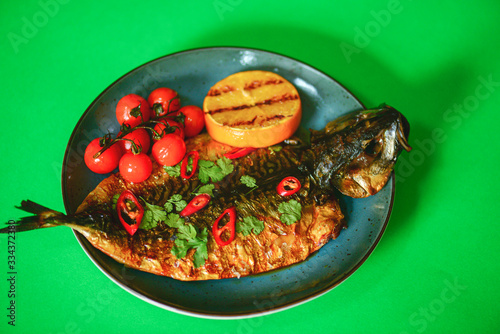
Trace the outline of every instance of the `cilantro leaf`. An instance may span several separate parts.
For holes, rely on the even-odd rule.
[[[206,242],[200,242],[198,247],[197,245],[196,250],[195,254],[194,252],[193,261],[194,267],[197,268],[205,264],[206,259],[208,259],[208,253],[207,246]]]
[[[248,187],[250,188],[254,188],[257,187],[256,183],[256,179],[252,177],[247,175],[243,175],[242,177],[241,175],[240,182],[242,183]]]
[[[179,214],[173,213],[169,213],[165,221],[166,225],[173,228],[180,228],[184,223],[184,219],[180,218]]]
[[[296,222],[301,219],[301,204],[297,201],[292,199],[288,202],[282,202],[278,207],[278,211],[283,214],[281,214],[280,219],[284,224],[290,225]]]
[[[274,146],[270,146],[268,147],[271,152],[278,152],[282,150],[282,146],[278,145],[272,145]]]
[[[186,227],[179,228],[179,232],[175,241],[175,245],[170,252],[177,258],[182,258],[186,256],[188,251],[192,248],[196,250],[193,257],[193,263],[196,269],[197,268],[203,265],[208,257],[207,245],[208,237],[208,232],[206,228],[200,231],[199,231],[192,225],[181,225]]]
[[[236,232],[241,233],[245,236],[249,235],[252,232],[256,235],[260,234],[264,229],[264,223],[257,218],[253,216],[243,217],[243,222],[238,222],[236,225]]]
[[[213,190],[215,187],[215,185],[213,184],[208,184],[201,186],[197,191],[197,192],[193,194],[197,195],[202,194],[207,194],[211,196],[211,197],[215,196],[213,194]]]
[[[180,163],[174,166],[164,166],[164,169],[167,174],[172,177],[179,177],[180,175],[181,164]]]
[[[112,199],[112,209],[115,210],[116,210],[116,206],[119,198],[120,196],[120,194],[115,194]]]
[[[184,224],[180,226],[179,227],[177,233],[177,237],[181,239],[192,240],[196,238],[196,229],[193,225],[189,224]]]
[[[187,206],[187,202],[186,201],[182,199],[182,195],[178,194],[173,194],[167,201],[164,205],[164,207],[167,212],[172,212],[174,205],[176,209],[176,211],[181,211]]]
[[[181,239],[177,238],[174,243],[175,243],[175,246],[172,248],[171,253],[178,259],[185,257],[187,255],[187,251],[191,248],[188,245],[188,241],[184,239]]]
[[[224,157],[219,159],[218,159],[216,163],[206,160],[199,160],[198,165],[199,168],[198,175],[199,180],[203,183],[208,183],[209,181],[216,182],[220,181],[226,176],[230,174],[234,170],[234,166],[230,160]]]
[[[163,207],[148,203],[141,197],[145,204],[145,210],[143,218],[140,227],[142,229],[149,230],[156,227],[159,222],[167,220],[167,213]]]
[[[199,160],[198,165],[199,168],[198,175],[199,180],[203,183],[208,183],[210,179],[213,174],[216,174],[221,172],[220,168],[216,166],[214,162],[205,160]]]
[[[165,208],[166,212],[170,212],[174,210],[173,209],[174,205],[171,203],[167,201],[164,205],[164,210]]]
[[[233,172],[234,168],[234,165],[233,165],[231,160],[225,157],[222,157],[217,160],[217,164],[220,168],[222,173],[224,176],[228,175]]]

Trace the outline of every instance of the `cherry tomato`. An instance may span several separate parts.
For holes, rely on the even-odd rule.
[[[186,146],[184,142],[178,135],[172,134],[167,134],[153,145],[152,154],[154,158],[160,165],[167,166],[173,166],[179,163],[183,158],[186,152]]]
[[[185,136],[189,138],[189,137],[193,137],[199,134],[203,129],[205,125],[204,114],[201,108],[193,105],[189,105],[181,108],[179,112],[185,114],[184,127]]]
[[[84,155],[84,160],[88,168],[94,172],[100,174],[104,174],[109,173],[115,169],[118,165],[123,153],[121,146],[117,142],[103,152],[99,157],[95,158],[93,157],[96,153],[102,149],[100,142],[101,137],[96,139],[92,140],[86,148]]]
[[[174,121],[170,119],[163,119],[162,118],[161,123],[157,123],[154,128],[155,131],[162,137],[166,134],[162,134],[165,128],[166,128],[165,124],[169,124],[168,125],[173,127],[177,127],[173,133],[179,136],[184,140],[185,136],[184,129],[181,123]],[[159,139],[153,138],[153,141],[157,141]]]
[[[126,139],[119,141],[122,147],[124,153],[132,153],[132,143],[129,141],[132,140],[137,146],[143,147],[141,152],[146,153],[148,152],[151,144],[150,136],[146,130],[142,128],[139,128],[124,136],[122,139]],[[119,132],[118,136],[121,134]]]
[[[152,91],[148,97],[148,101],[151,107],[151,118],[153,118],[166,115],[168,113],[173,116],[178,115],[178,111],[180,107],[180,100],[178,94],[175,90],[168,88],[164,87],[160,87]],[[161,105],[161,108],[155,108],[155,104]]]
[[[121,125],[125,123],[132,127],[136,126],[142,122],[146,122],[150,119],[151,111],[150,107],[147,101],[142,97],[138,95],[134,94],[129,94],[120,99],[116,107],[116,116],[119,123]],[[136,112],[140,104],[139,110],[143,116],[133,116],[134,112]]]
[[[152,162],[148,155],[144,153],[135,154],[131,153],[126,153],[121,157],[119,164],[119,170],[122,177],[129,182],[138,183],[142,182],[148,178],[151,174],[153,166],[152,167]]]

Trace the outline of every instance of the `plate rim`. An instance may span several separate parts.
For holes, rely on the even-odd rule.
[[[176,307],[169,305],[163,303],[146,296],[122,283],[119,279],[105,269],[92,255],[83,244],[84,237],[74,229],[73,232],[78,242],[83,250],[100,271],[112,281],[126,291],[148,303],[169,311],[179,314],[207,319],[244,319],[271,314],[289,309],[317,298],[331,291],[342,283],[361,267],[370,256],[379,243],[386,229],[392,212],[395,194],[395,174],[393,170],[390,177],[391,184],[390,195],[387,215],[376,238],[364,256],[347,272],[339,279],[330,285],[321,290],[299,299],[280,306],[275,306],[269,310],[257,311],[246,311],[232,314],[220,313],[204,313],[180,306]],[[65,194],[66,182],[66,171],[64,167],[69,157],[70,144],[75,136],[79,126],[88,112],[100,98],[118,82],[133,72],[159,60],[184,54],[199,51],[221,50],[244,51],[255,51],[285,58],[304,65],[317,72],[333,81],[353,97],[361,107],[366,109],[365,105],[348,89],[341,83],[324,72],[305,62],[292,57],[275,52],[263,49],[232,46],[210,46],[204,47],[187,49],[167,54],[148,61],[134,68],[122,75],[107,86],[89,105],[82,114],[75,126],[71,134],[66,147],[62,164],[61,183],[61,188],[63,196],[63,201],[66,213],[69,213],[69,205],[67,197]]]

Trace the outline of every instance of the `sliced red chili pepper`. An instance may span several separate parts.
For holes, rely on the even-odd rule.
[[[200,154],[196,151],[189,151],[191,152],[187,153],[182,162],[180,171],[183,178],[188,179],[192,177],[195,173],[198,165],[199,155]],[[189,158],[190,157],[192,157],[193,162],[192,163],[192,169],[190,174],[187,174],[187,169]]]
[[[223,155],[225,157],[232,160],[233,159],[239,158],[245,156],[254,151],[258,149],[251,147],[247,147],[241,148],[237,147],[228,152]]]
[[[234,240],[235,236],[236,211],[235,207],[230,207],[223,212],[217,219],[213,225],[212,232],[216,242],[220,246],[224,246],[230,244]],[[219,228],[219,223],[226,214],[230,215],[229,216],[229,221],[223,227]],[[221,237],[222,233],[227,230],[229,230],[231,236],[224,242]]]
[[[126,190],[121,193],[118,199],[116,206],[117,211],[119,219],[122,224],[128,233],[133,236],[139,227],[143,217],[144,213],[144,209],[135,196],[130,190]]]
[[[179,214],[181,216],[188,216],[200,210],[206,206],[209,202],[211,198],[209,194],[204,193],[196,196],[190,201],[187,205]]]
[[[300,190],[301,186],[300,181],[296,178],[292,176],[288,176],[281,180],[277,187],[277,192],[282,196],[289,196],[294,194]]]

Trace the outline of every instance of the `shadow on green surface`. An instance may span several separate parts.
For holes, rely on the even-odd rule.
[[[385,238],[390,239],[397,236],[418,208],[424,193],[433,189],[422,189],[421,185],[430,171],[439,159],[442,141],[438,144],[432,134],[437,129],[446,129],[444,118],[445,111],[464,97],[464,80],[468,77],[467,68],[461,64],[451,64],[435,73],[430,73],[423,67],[421,76],[410,81],[396,72],[396,67],[389,66],[392,55],[388,55],[389,59],[378,60],[370,51],[369,47],[350,54],[341,45],[354,45],[354,41],[341,40],[332,35],[328,35],[292,27],[258,24],[250,27],[242,25],[229,26],[219,31],[209,31],[192,42],[192,47],[209,46],[231,46],[255,48],[280,53],[304,62],[328,74],[344,85],[368,107],[372,107],[384,102],[392,105],[406,116],[411,124],[410,143],[414,148],[412,152],[403,152],[396,167],[396,196],[390,223],[387,229]],[[247,34],[248,29],[252,29],[253,34]]]

